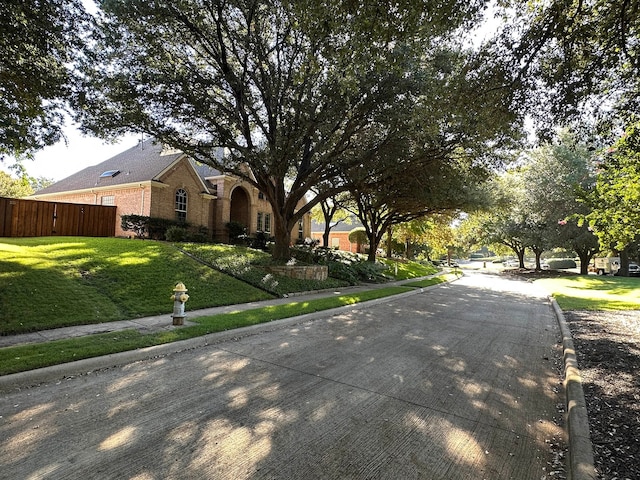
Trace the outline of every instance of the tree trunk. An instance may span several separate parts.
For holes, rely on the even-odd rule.
[[[328,248],[329,244],[329,240],[330,232],[331,228],[328,222],[326,223],[325,224],[325,228],[322,236],[323,240],[323,246]]]
[[[367,260],[373,262],[377,261],[376,260],[376,256],[377,250],[379,243],[379,239],[375,233],[368,235],[369,243],[369,249],[368,256]]]
[[[531,249],[534,252],[535,256],[535,270],[538,271],[542,270],[541,265],[541,256],[544,250],[535,247]]]
[[[519,268],[524,269],[525,267],[524,262],[525,248],[514,248],[514,252],[515,252],[518,258],[519,262]]]
[[[291,257],[290,242],[291,244],[290,231],[287,226],[282,217],[274,214],[274,235],[275,243],[272,254],[273,260],[289,260]]]
[[[370,242],[368,256],[367,261],[375,262],[376,261],[376,257],[377,245],[372,245]]]
[[[618,272],[618,276],[629,277],[629,256],[628,249],[626,248],[619,252],[620,262],[620,268]]]
[[[580,274],[583,275],[588,275],[588,267],[591,259],[593,255],[589,252],[584,250],[576,250],[577,255],[580,259]]]

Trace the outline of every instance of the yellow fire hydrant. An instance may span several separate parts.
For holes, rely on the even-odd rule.
[[[189,295],[187,295],[187,290],[185,285],[180,282],[175,287],[173,290],[174,294],[170,297],[174,302],[173,314],[172,315],[173,321],[173,325],[184,325],[184,318],[186,317],[185,310],[185,302],[189,299]]]

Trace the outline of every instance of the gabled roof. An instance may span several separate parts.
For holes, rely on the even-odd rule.
[[[156,143],[152,140],[147,140],[123,152],[96,165],[88,167],[45,188],[35,193],[36,195],[57,193],[87,189],[97,187],[106,187],[138,182],[154,180],[172,164],[185,154],[174,150],[168,154],[162,154],[163,148],[162,144]]]
[[[182,152],[175,150],[166,150],[161,143],[157,142],[153,139],[149,139],[127,150],[96,165],[88,167],[45,188],[38,191],[33,195],[42,195],[89,189],[97,187],[108,187],[132,183],[159,180],[161,175],[174,163],[184,156]],[[210,183],[206,182],[207,178],[216,177],[221,175],[220,171],[214,168],[189,159],[191,164],[206,186],[210,188]],[[222,149],[219,149],[218,155],[222,156]]]
[[[353,214],[350,219],[351,223],[347,223],[343,221],[336,223],[334,222],[332,223],[331,232],[335,233],[340,232],[351,232],[353,229],[362,227],[362,223]],[[325,222],[318,222],[312,219],[311,226],[311,232],[324,232]]]
[[[210,166],[196,161],[191,158],[191,163],[194,168],[198,174],[203,180],[223,175],[220,170],[214,168]]]

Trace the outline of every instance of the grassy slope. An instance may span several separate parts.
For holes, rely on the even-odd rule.
[[[214,270],[181,253],[171,244],[161,242],[119,239],[64,237],[51,237],[32,239],[0,239],[0,335],[69,325],[95,323],[169,312],[173,306],[169,297],[176,282],[186,283],[190,293],[189,309],[248,302],[271,297],[267,293]],[[285,305],[196,319],[198,325],[166,332],[145,335],[135,331],[125,331],[0,349],[0,375],[8,374],[76,360],[180,340],[218,331],[231,329],[301,314],[360,302],[408,291],[409,287],[387,287],[357,294],[317,300],[300,304],[295,301]],[[217,267],[233,271],[255,268],[246,259],[259,260],[263,253],[229,246],[209,245],[192,249]],[[415,278],[435,273],[434,267],[404,261],[396,273],[399,279]],[[415,283],[411,287],[425,287],[446,281],[446,275]],[[298,281],[290,287],[299,290],[318,288],[314,282]],[[396,261],[386,275],[393,277]],[[330,280],[328,286],[333,286],[336,280]]]
[[[271,298],[269,294],[203,265],[182,254],[170,244],[161,242],[106,238],[48,237],[46,238],[0,239],[0,334],[17,333],[77,324],[97,323],[165,313],[173,308],[170,296],[176,283],[183,282],[188,288],[190,297],[188,308],[193,309],[239,303]]]
[[[383,288],[350,295],[324,298],[301,303],[293,301],[284,305],[273,306],[192,319],[197,325],[158,333],[144,334],[130,330],[93,335],[77,338],[4,348],[0,348],[0,375],[10,374],[82,359],[177,341],[213,333],[262,323],[357,303],[406,292],[412,288],[395,286]],[[430,284],[440,283],[440,280],[433,279]]]

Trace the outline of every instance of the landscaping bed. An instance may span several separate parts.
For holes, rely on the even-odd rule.
[[[638,301],[639,282],[637,278],[586,276],[564,271],[537,271],[524,269],[506,270],[503,275],[520,277],[551,289],[562,309],[572,336],[582,380],[589,420],[590,432],[594,453],[594,463],[600,479],[605,480],[640,479],[640,311]],[[553,283],[555,278],[562,281]]]
[[[582,380],[589,418],[590,432],[594,450],[595,465],[601,479],[607,480],[640,479],[640,310],[634,311],[568,311],[564,314],[572,334]]]

